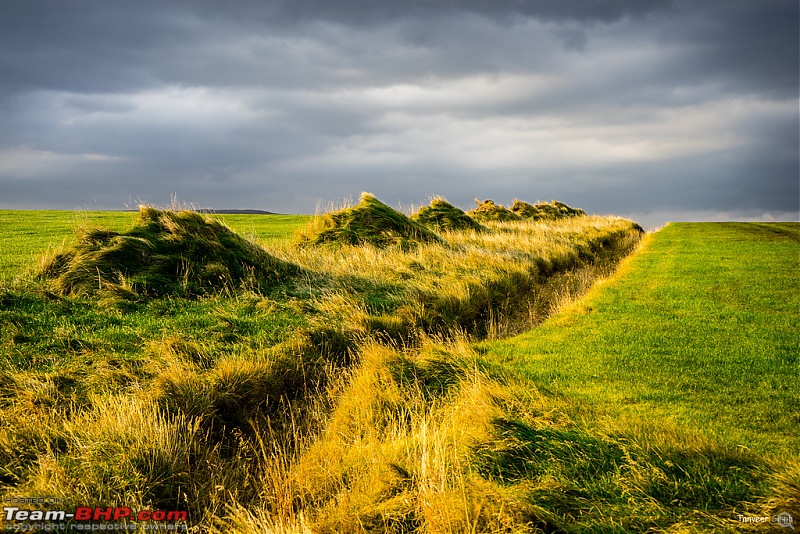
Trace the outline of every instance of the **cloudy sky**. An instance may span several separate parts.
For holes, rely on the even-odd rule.
[[[476,196],[502,202],[558,199],[591,212],[626,215],[652,227],[667,220],[771,219],[797,220],[800,200],[798,143],[798,1],[792,0],[451,0],[82,1],[4,0],[0,6],[0,208],[126,209],[140,202],[167,204],[172,196],[198,207],[262,209],[288,213],[312,213],[318,205],[370,191],[389,204],[409,208],[439,194],[466,209]]]

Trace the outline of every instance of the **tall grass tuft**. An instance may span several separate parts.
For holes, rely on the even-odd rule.
[[[51,282],[51,288],[61,294],[103,294],[130,298],[138,293],[157,296],[166,295],[196,296],[220,291],[239,289],[243,284],[262,291],[285,283],[300,272],[297,267],[272,256],[256,245],[247,241],[218,221],[202,214],[190,211],[166,211],[142,205],[137,222],[128,232],[122,232],[100,229],[87,229],[80,232],[75,246],[54,252],[40,267],[39,276]]]
[[[496,204],[493,200],[487,199],[483,201],[475,198],[476,207],[466,213],[473,219],[480,222],[489,221],[497,221],[504,222],[521,220],[521,217],[516,213],[501,205]]]
[[[362,193],[359,204],[315,218],[304,232],[299,234],[302,243],[318,244],[337,243],[352,245],[370,244],[379,247],[394,245],[407,246],[422,243],[441,243],[442,239],[426,227],[383,203],[369,193]]]
[[[571,207],[561,202],[554,200],[549,203],[543,202],[532,204],[516,199],[515,200],[510,210],[524,219],[539,220],[555,220],[568,217],[583,216],[587,214],[581,209]]]
[[[441,197],[437,197],[432,200],[428,206],[424,206],[411,216],[413,219],[425,225],[438,232],[471,230],[477,232],[485,230],[479,223],[470,217],[464,212],[451,204]]]

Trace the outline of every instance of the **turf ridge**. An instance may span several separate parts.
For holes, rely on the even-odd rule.
[[[475,198],[476,207],[469,211],[467,215],[479,222],[498,221],[517,221],[523,219],[520,215],[506,208],[502,205],[496,204],[493,200],[489,199],[481,201]]]

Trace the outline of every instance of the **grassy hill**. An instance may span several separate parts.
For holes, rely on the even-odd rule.
[[[484,221],[478,229],[436,229],[436,239],[419,239],[410,220],[371,198],[349,211],[309,223],[294,241],[288,236],[304,222],[258,216],[227,223],[282,262],[298,267],[277,286],[227,285],[198,294],[141,291],[121,278],[99,279],[100,292],[62,293],[46,273],[20,269],[0,283],[0,482],[3,496],[63,498],[61,507],[118,505],[151,510],[188,510],[190,528],[198,532],[594,532],[740,530],[737,514],[777,514],[797,507],[797,396],[789,385],[797,374],[797,288],[795,276],[798,225],[670,226],[651,237],[614,277],[574,304],[574,300],[639,245],[642,235],[636,223],[612,217],[578,216],[556,220]],[[5,213],[21,231],[11,249],[42,250],[52,242]],[[108,234],[118,241],[161,238],[137,230],[132,217]],[[759,393],[744,393],[742,370],[759,373]],[[204,234],[218,227],[213,220],[178,214],[170,218],[192,220]],[[346,235],[342,242],[309,238],[322,230]],[[92,243],[92,254],[114,244],[104,238]],[[60,247],[69,253],[81,237]],[[38,245],[25,248],[26,232]],[[165,239],[185,232],[175,226]]]

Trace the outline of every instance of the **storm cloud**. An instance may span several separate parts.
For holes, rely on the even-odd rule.
[[[392,205],[419,205],[437,193],[468,209],[475,196],[503,202],[557,198],[591,212],[625,214],[650,225],[681,219],[797,219],[800,196],[798,181],[798,3],[781,0],[714,0],[706,2],[654,0],[469,0],[388,2],[361,0],[106,2],[11,0],[0,5],[0,208],[122,209],[138,202],[167,203],[172,195],[192,205],[220,208],[257,208],[280,212],[312,213],[316,205],[369,190]]]

